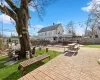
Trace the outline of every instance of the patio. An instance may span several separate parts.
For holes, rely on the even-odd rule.
[[[19,79],[20,80],[100,80],[100,66],[97,62],[97,61],[100,57],[100,49],[98,48],[80,48],[79,52],[77,53],[79,54],[66,53],[62,54],[57,57],[53,59],[47,63],[31,72]]]

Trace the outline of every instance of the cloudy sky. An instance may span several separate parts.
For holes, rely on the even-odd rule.
[[[46,12],[44,16],[43,17],[43,21],[40,21],[36,12],[34,9],[30,8],[30,13],[32,17],[30,20],[30,22],[31,26],[28,27],[32,27],[34,28],[29,28],[30,35],[37,35],[37,33],[42,27],[46,27],[53,24],[54,23],[62,23],[62,24],[65,30],[65,27],[69,21],[74,21],[76,27],[77,33],[78,34],[83,34],[83,28],[81,28],[80,29],[79,24],[84,24],[88,17],[89,11],[91,10],[93,3],[93,2],[97,2],[100,1],[100,0],[57,0],[57,2],[51,5],[45,9],[45,13]],[[0,15],[0,33],[2,29],[2,24],[4,29],[4,34],[7,35],[16,34],[15,30],[15,26],[14,21],[7,16],[2,14],[1,12]]]

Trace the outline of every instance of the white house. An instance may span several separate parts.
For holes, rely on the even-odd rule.
[[[53,25],[46,27],[42,28],[39,32],[38,30],[38,35],[41,41],[42,40],[50,40],[48,41],[53,42],[54,40],[54,42],[58,41],[59,36],[63,35],[64,31],[64,30],[61,24],[53,24]]]

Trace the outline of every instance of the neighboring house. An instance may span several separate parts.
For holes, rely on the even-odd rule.
[[[93,30],[95,30],[95,34],[94,37],[96,38],[100,38],[100,26],[97,27]]]
[[[40,40],[49,40],[51,42],[58,42],[58,40],[59,36],[63,35],[64,30],[61,24],[53,24],[53,25],[46,27],[42,28],[39,32],[38,30],[38,35]]]
[[[100,27],[94,27],[94,29],[93,27],[91,31],[87,30],[85,35],[88,37],[93,38],[100,38]]]
[[[86,32],[85,30],[85,37],[87,37],[91,38],[92,36],[92,31],[91,30],[87,30]]]

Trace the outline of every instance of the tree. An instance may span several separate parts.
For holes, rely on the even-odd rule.
[[[29,6],[33,7],[37,12],[40,19],[42,19],[43,12],[45,7],[46,7],[51,4],[51,3],[55,1],[55,0],[1,0],[0,9],[0,11],[4,14],[8,15],[9,16],[15,21],[16,25],[16,30],[18,34],[19,39],[21,47],[20,57],[23,58],[25,58],[26,54],[26,51],[30,51],[29,38],[28,26],[28,22],[31,17],[30,16],[29,10]],[[3,4],[6,2],[7,4],[8,5]],[[2,1],[6,1],[5,2],[4,2]]]
[[[68,23],[66,27],[66,30],[68,34],[72,35],[73,37],[76,36],[75,27],[74,23],[75,22],[72,21],[68,22]]]
[[[92,36],[97,35],[97,30],[100,29],[100,1],[98,0],[99,1],[94,0],[92,3],[91,7],[92,6],[92,8],[90,10],[90,11],[87,23],[87,27],[89,27],[92,33]]]

